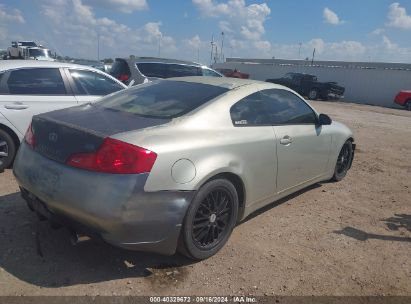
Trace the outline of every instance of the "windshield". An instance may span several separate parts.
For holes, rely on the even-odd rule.
[[[228,91],[228,89],[216,86],[203,84],[179,81],[156,81],[146,84],[137,86],[123,91],[117,94],[105,97],[99,102],[94,105],[100,106],[108,109],[125,112],[147,117],[160,118],[173,118],[181,116],[193,110],[214,98]]]
[[[50,51],[43,49],[29,49],[29,57],[51,57]]]
[[[37,46],[35,42],[20,42],[21,46],[29,46],[33,47]]]

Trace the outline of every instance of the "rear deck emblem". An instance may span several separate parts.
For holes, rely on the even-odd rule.
[[[58,135],[56,133],[52,132],[53,133],[49,133],[48,140],[49,138],[49,141],[53,142],[57,142],[58,138]]]

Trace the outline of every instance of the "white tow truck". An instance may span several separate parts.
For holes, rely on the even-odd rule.
[[[14,41],[11,43],[11,47],[8,47],[8,55],[10,59],[21,58],[19,59],[25,58],[25,55],[27,51],[27,48],[34,47],[38,47],[38,45],[33,41]]]
[[[40,45],[38,45],[33,41],[12,41],[12,46],[8,48],[8,57],[11,59],[29,59],[42,60],[55,61],[50,50]]]

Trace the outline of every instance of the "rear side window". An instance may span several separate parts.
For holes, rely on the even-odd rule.
[[[8,92],[11,94],[23,94],[46,95],[62,95],[66,94],[66,91],[62,77],[58,68],[34,68],[30,69],[24,69],[16,70],[11,72],[7,81]]]
[[[273,125],[294,124],[316,124],[317,120],[315,113],[301,98],[289,91],[276,89],[272,89],[268,90],[264,90],[260,92],[265,111],[267,113],[269,122]]]
[[[196,66],[187,65],[181,64],[157,63],[138,63],[137,66],[140,71],[144,76],[154,78],[169,78],[174,77],[195,76],[202,76],[201,68]]]
[[[77,95],[97,95],[101,96],[109,94],[123,89],[123,87],[113,80],[99,73],[92,71],[83,70],[69,69],[71,75],[77,88]]]
[[[138,63],[137,66],[138,70],[145,76],[147,77],[158,78],[167,78],[165,64],[157,63]]]
[[[238,127],[247,126],[261,126],[270,125],[269,117],[266,112],[266,111],[260,92],[256,92],[242,99],[230,108],[230,113],[233,124]]]
[[[167,77],[175,77],[196,76],[200,76],[202,75],[201,68],[196,66],[185,65],[179,64],[167,64]]]
[[[99,102],[93,105],[117,111],[126,112],[140,116],[156,118],[173,118],[181,116],[195,109],[214,98],[228,91],[227,88],[203,84],[178,81],[170,81],[160,80],[130,88],[112,96],[105,97]]]

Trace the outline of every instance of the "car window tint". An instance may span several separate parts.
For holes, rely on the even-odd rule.
[[[269,117],[269,121],[272,125],[291,124],[315,124],[317,120],[314,112],[301,98],[289,91],[277,89],[261,90],[261,97],[264,104],[264,110]]]
[[[113,80],[107,77],[102,74],[92,71],[72,69],[68,69],[71,75],[78,90],[77,95],[106,95],[123,89],[123,87],[119,84]]]
[[[159,80],[133,87],[114,95],[105,97],[99,102],[93,105],[103,107],[112,110],[131,113],[141,116],[157,118],[173,118],[178,117],[195,109],[214,98],[228,91],[228,89],[222,87],[203,84],[179,81],[174,81]]]
[[[202,75],[201,68],[196,66],[185,65],[179,64],[167,64],[166,67],[167,73],[167,78],[172,77],[196,76],[200,76]]]
[[[157,63],[137,63],[137,67],[142,74],[147,77],[160,78],[166,78],[166,71],[165,64]]]
[[[246,97],[239,101],[231,107],[230,112],[231,118],[234,125],[239,127],[244,126],[249,126],[270,125],[269,118],[266,112],[260,93],[256,92]]]
[[[203,76],[221,77],[221,75],[210,69],[204,68],[202,68],[202,72]]]
[[[8,90],[10,94],[26,94],[49,95],[59,95],[66,94],[66,91],[62,77],[58,68],[33,68],[31,69],[21,69],[12,71],[7,81]]]

